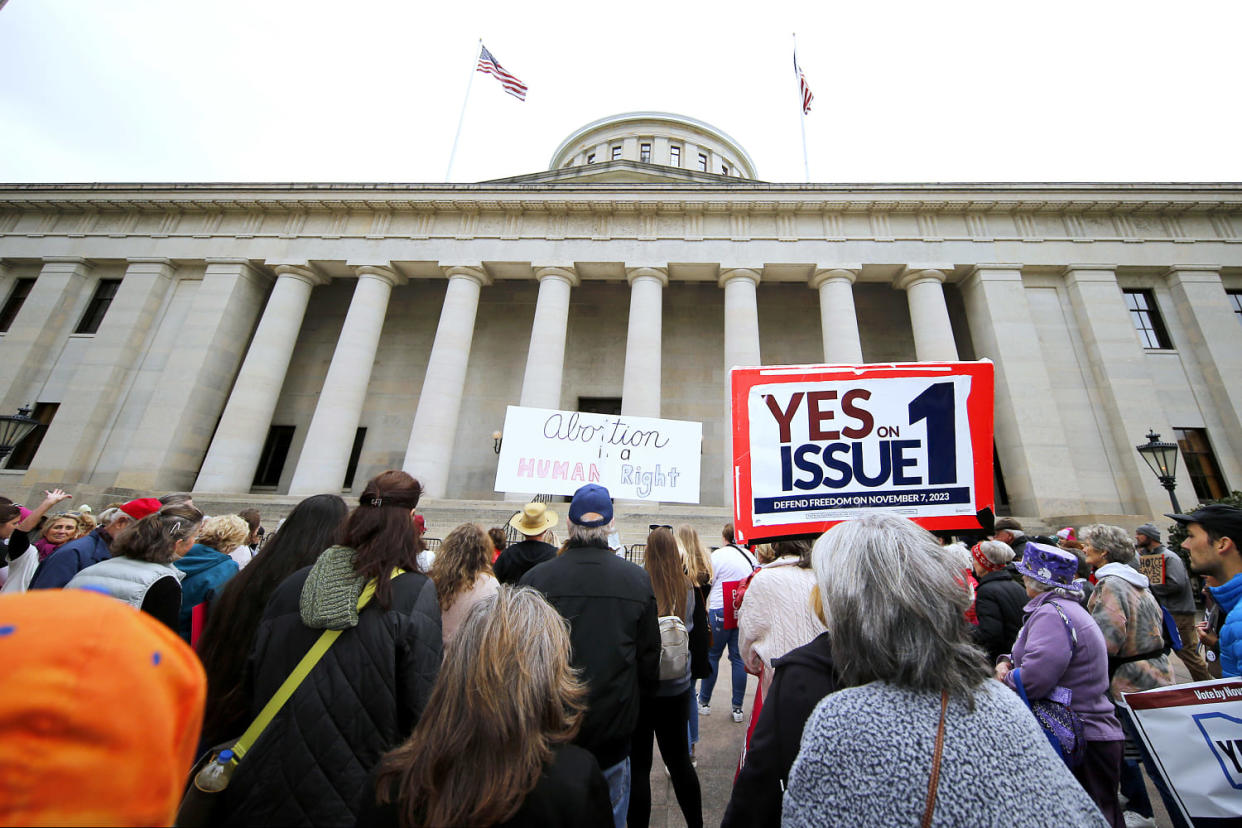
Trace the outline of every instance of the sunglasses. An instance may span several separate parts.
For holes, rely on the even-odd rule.
[[[658,529],[667,529],[671,531],[674,528],[670,525],[662,524],[649,524],[649,531],[654,531]]]

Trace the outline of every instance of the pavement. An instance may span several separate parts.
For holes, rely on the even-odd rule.
[[[733,780],[742,747],[758,680],[756,676],[749,676],[744,705],[746,717],[742,723],[733,723],[731,715],[730,685],[727,658],[721,658],[722,674],[714,689],[711,706],[712,715],[699,718],[700,740],[696,748],[697,770],[702,791],[703,821],[704,826],[719,826],[731,794]],[[650,782],[652,798],[650,826],[654,828],[685,828],[686,824],[659,756],[659,749],[656,745]],[[1145,777],[1158,828],[1172,828],[1172,823],[1158,793],[1149,778]],[[1176,683],[1190,682],[1191,678],[1179,658],[1172,656]]]

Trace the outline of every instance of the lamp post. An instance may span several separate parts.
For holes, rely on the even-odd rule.
[[[1176,486],[1176,468],[1179,449],[1177,443],[1160,441],[1160,435],[1149,429],[1147,436],[1148,442],[1135,447],[1156,476],[1160,483],[1169,493],[1174,513],[1180,513],[1180,507],[1174,491]]]
[[[14,448],[41,423],[30,417],[31,409],[27,407],[20,407],[17,415],[0,415],[0,462],[7,458]]]
[[[499,454],[501,450],[503,439],[502,432],[498,431],[492,433],[494,453]]]

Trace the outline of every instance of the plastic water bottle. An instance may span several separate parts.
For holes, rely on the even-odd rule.
[[[195,785],[199,790],[210,793],[223,791],[227,786],[234,767],[233,761],[233,751],[226,749],[220,752],[214,760],[203,768],[195,777]]]

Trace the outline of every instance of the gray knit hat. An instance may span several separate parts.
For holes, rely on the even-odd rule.
[[[1136,533],[1145,535],[1158,543],[1162,542],[1160,530],[1154,525],[1150,523],[1146,523],[1136,528]]]

